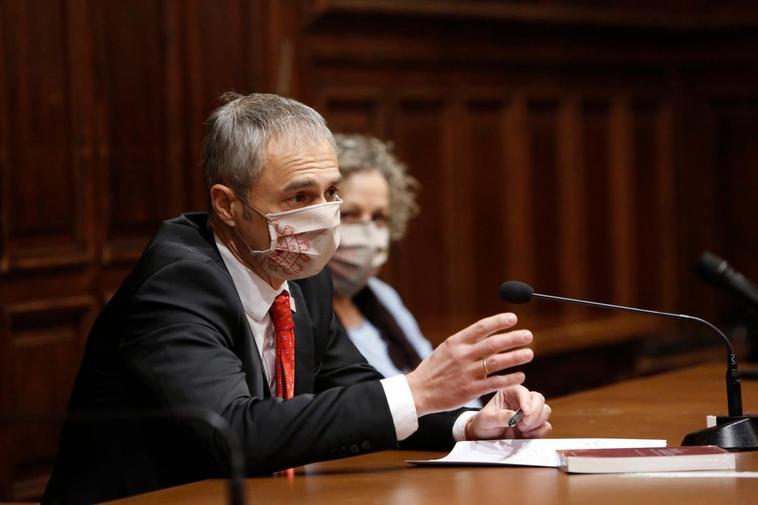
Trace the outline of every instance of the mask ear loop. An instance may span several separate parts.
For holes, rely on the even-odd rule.
[[[248,252],[254,256],[271,252],[275,249],[270,246],[269,249],[263,250],[254,250],[247,242],[242,236],[239,232],[235,226],[233,229],[240,240],[245,246],[248,250]],[[270,230],[269,232],[269,239],[270,237]]]
[[[249,202],[246,197],[245,197],[241,195],[236,192],[234,192],[235,195],[240,202],[241,202],[247,207],[255,212],[261,216],[265,218],[267,218],[266,214],[265,214],[260,211]]]
[[[257,209],[244,197],[235,192],[234,193],[237,199],[247,207],[255,212],[264,218],[266,222],[268,237],[269,235],[269,248],[265,250],[254,250],[247,242],[238,231],[236,225],[233,229],[238,237],[246,247],[250,253],[254,256],[275,251],[275,240],[272,236],[270,225],[270,221],[268,217]]]

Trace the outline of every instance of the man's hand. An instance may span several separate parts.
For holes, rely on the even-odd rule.
[[[545,402],[544,396],[536,392],[531,392],[521,385],[517,385],[497,392],[482,410],[468,421],[465,432],[467,440],[503,439],[508,438],[538,438],[546,436],[552,429],[552,425],[548,421],[552,410]],[[508,422],[519,407],[524,415],[521,421],[514,427],[509,427]]]
[[[418,416],[456,408],[479,396],[522,383],[525,375],[520,372],[503,375],[490,375],[499,371],[530,362],[533,357],[532,349],[517,349],[532,342],[532,334],[528,329],[499,333],[513,327],[518,320],[513,313],[504,313],[481,320],[447,339],[412,372],[407,375],[407,380],[413,395]]]

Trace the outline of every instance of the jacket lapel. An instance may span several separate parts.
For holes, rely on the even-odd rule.
[[[261,353],[257,346],[252,330],[249,325],[239,296],[236,297],[237,309],[243,314],[243,338],[235,341],[235,352],[242,362],[246,383],[251,394],[259,398],[264,398],[272,396],[265,376]],[[223,268],[229,282],[236,292],[234,282],[223,261],[216,245],[212,230],[208,225],[208,219],[207,214],[185,214],[189,220],[198,221],[198,229],[212,250],[215,261]]]
[[[245,349],[244,354],[253,361],[252,371],[249,369],[245,370],[245,376],[248,387],[252,394],[259,398],[264,398],[272,396],[264,372],[264,368],[260,352],[258,348],[252,331],[245,317],[244,327],[245,331],[245,336],[242,341]],[[243,359],[243,367],[247,360]]]
[[[290,293],[295,302],[295,310],[293,313],[293,318],[295,326],[295,395],[313,392],[313,354],[314,330],[311,317],[308,310],[305,299],[300,288],[297,284],[290,282],[288,285]]]

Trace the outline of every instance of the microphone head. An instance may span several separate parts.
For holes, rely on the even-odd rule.
[[[724,275],[729,268],[728,263],[723,259],[709,252],[704,252],[694,266],[695,272],[705,281],[713,285],[720,285],[723,280]]]
[[[501,285],[500,292],[501,298],[510,303],[519,304],[527,303],[532,300],[533,288],[529,285],[519,281],[507,281]]]

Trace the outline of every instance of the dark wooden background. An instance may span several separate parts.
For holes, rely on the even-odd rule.
[[[203,123],[222,91],[269,91],[296,97],[320,109],[335,131],[371,133],[392,141],[423,186],[420,217],[412,223],[408,237],[394,249],[385,276],[399,291],[434,343],[475,319],[507,308],[497,297],[499,283],[512,277],[532,283],[539,291],[697,314],[724,321],[729,303],[690,273],[691,265],[705,248],[726,257],[750,278],[758,279],[758,232],[755,226],[758,168],[758,6],[746,1],[658,1],[333,0],[0,0],[0,411],[4,414],[61,411],[65,405],[89,327],[101,306],[116,289],[161,219],[206,206],[198,165]],[[708,341],[695,327],[663,326],[659,321],[545,303],[517,309],[524,325],[535,329],[537,358],[530,383],[553,394],[697,360],[713,352],[687,343]],[[0,498],[33,498],[44,484],[58,429],[43,424],[0,425]]]

